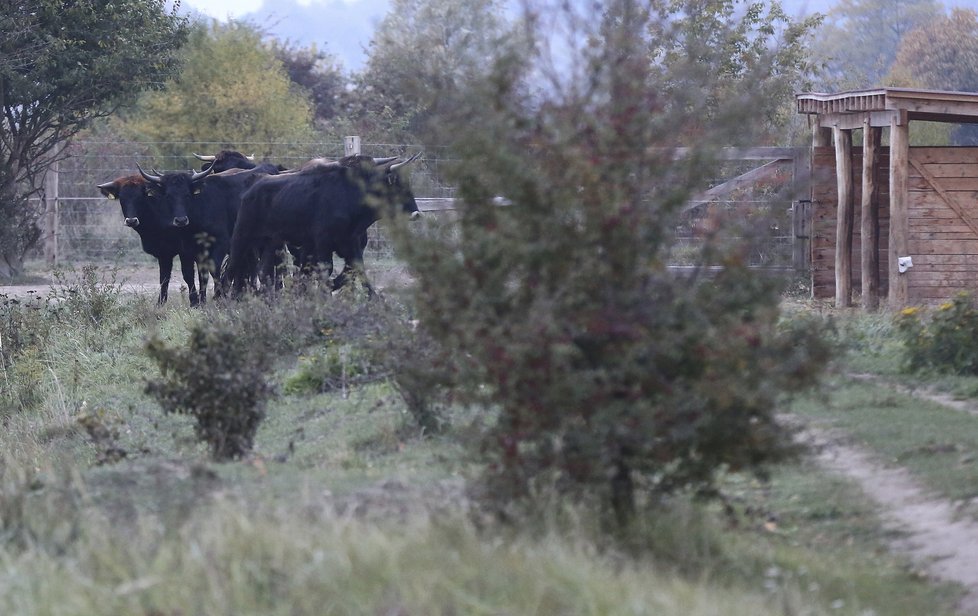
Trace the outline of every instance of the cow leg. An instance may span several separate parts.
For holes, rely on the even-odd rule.
[[[333,286],[333,290],[337,290],[345,284],[348,278],[356,277],[362,280],[369,297],[373,297],[375,293],[366,276],[363,258],[363,254],[367,241],[367,235],[365,230],[361,233],[357,234],[356,238],[346,246],[344,250],[340,254],[344,259],[345,263],[343,271],[334,279]]]
[[[206,304],[206,294],[209,281],[209,275],[206,269],[201,268],[198,263],[197,271],[199,284],[199,290],[200,304]],[[218,278],[216,274],[214,277],[215,283],[215,296],[217,296],[217,284]]]
[[[195,260],[192,255],[184,254],[179,255],[181,266],[181,272],[184,280],[187,285],[190,305],[191,307],[195,307],[199,305],[200,301],[198,294],[195,277]],[[202,285],[206,284],[204,281]]]
[[[274,247],[266,246],[263,249],[259,257],[259,279],[261,291],[264,292],[275,286],[275,279],[277,255],[277,251]]]
[[[221,277],[221,271],[226,259],[229,255],[229,248],[226,242],[217,240],[212,247],[211,255],[213,263],[213,275],[215,282],[214,297],[219,299],[223,294],[223,289],[217,282]]]
[[[166,303],[168,295],[168,287],[172,270],[172,264],[173,257],[158,257],[159,273],[159,282],[160,280],[158,305],[162,305]]]

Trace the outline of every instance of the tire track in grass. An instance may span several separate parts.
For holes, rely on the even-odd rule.
[[[881,509],[879,513],[887,528],[900,532],[904,537],[893,542],[893,548],[908,555],[915,564],[934,578],[960,584],[966,592],[957,606],[963,614],[978,615],[978,524],[969,516],[961,515],[952,501],[935,497],[904,468],[886,466],[868,452],[843,443],[842,438],[808,428],[808,438],[813,443],[818,463],[829,471],[848,477],[857,483],[865,494],[878,503]],[[901,393],[932,401],[961,412],[978,415],[978,410],[968,403],[940,394],[897,386]],[[850,375],[853,379],[878,383],[872,375]],[[885,387],[894,387],[893,383],[879,383]]]

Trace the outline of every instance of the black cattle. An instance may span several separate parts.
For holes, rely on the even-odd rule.
[[[204,300],[206,295],[207,275],[205,270],[198,268],[201,292],[198,296],[194,274],[197,251],[185,221],[180,221],[170,212],[165,212],[158,206],[157,199],[150,194],[150,187],[141,175],[129,175],[97,186],[105,197],[120,202],[126,225],[133,229],[139,236],[143,250],[158,260],[160,287],[158,303],[162,305],[167,301],[169,280],[171,276],[174,256],[179,256],[183,278],[188,287],[190,305],[195,306]]]
[[[264,163],[250,169],[232,169],[219,173],[212,173],[210,168],[206,171],[194,174],[178,173],[159,175],[142,174],[149,184],[156,186],[161,209],[167,212],[186,212],[189,221],[187,229],[197,244],[199,266],[214,276],[217,283],[224,259],[229,253],[231,237],[235,224],[242,194],[258,179],[278,172],[277,166]],[[222,288],[218,284],[215,289],[215,296],[222,295]]]
[[[227,170],[236,168],[243,169],[252,169],[258,165],[254,162],[254,155],[248,156],[236,151],[230,150],[221,150],[217,155],[207,156],[194,153],[195,158],[205,163],[201,167],[201,171],[205,171],[209,169],[214,173],[220,173]]]
[[[217,155],[209,156],[194,153],[195,158],[205,163],[201,166],[201,171],[211,169],[213,173],[220,173],[232,169],[253,169],[259,166],[266,165],[270,165],[270,163],[254,163],[255,155],[247,156],[239,152],[231,150],[222,150]],[[282,172],[288,169],[281,165],[275,165],[276,171]]]
[[[355,156],[335,161],[312,160],[297,171],[261,179],[243,195],[240,209],[231,244],[231,258],[226,272],[225,283],[229,280],[234,294],[239,294],[258,274],[260,260],[263,277],[267,277],[269,263],[276,263],[273,256],[283,245],[300,248],[305,270],[321,265],[331,274],[333,252],[345,260],[346,266],[333,282],[333,288],[338,290],[353,272],[362,270],[367,229],[384,214],[400,210],[416,218],[420,213],[408,183],[402,179],[398,170],[418,157],[420,153],[405,161],[397,158],[377,159]],[[368,293],[372,291],[367,281]]]

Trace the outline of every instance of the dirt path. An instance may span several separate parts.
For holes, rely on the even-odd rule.
[[[885,466],[868,453],[844,443],[844,438],[819,432],[813,435],[818,462],[825,468],[854,480],[868,496],[879,504],[881,516],[886,526],[905,535],[893,545],[895,550],[908,554],[915,564],[935,578],[961,584],[967,592],[958,606],[962,614],[978,615],[978,522],[969,516],[961,514],[951,501],[936,497],[914,479],[905,469]],[[934,401],[963,412],[978,414],[978,410],[966,403],[928,392],[904,390],[908,394]],[[876,380],[862,375],[860,380]]]

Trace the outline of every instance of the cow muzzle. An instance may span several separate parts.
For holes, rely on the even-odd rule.
[[[423,214],[419,211],[414,211],[409,216],[410,220],[414,221],[415,220],[419,220]]]
[[[138,217],[127,217],[125,220],[125,225],[131,228],[135,228],[139,226],[139,221]]]
[[[185,215],[180,217],[175,217],[173,220],[173,225],[177,227],[186,227],[189,223],[189,219]]]

